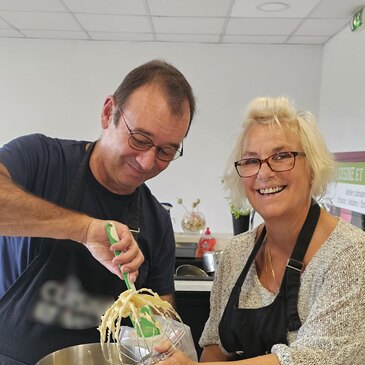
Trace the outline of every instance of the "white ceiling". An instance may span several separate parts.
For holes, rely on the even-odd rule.
[[[0,38],[21,38],[82,40],[95,41],[106,40],[139,42],[143,41],[162,42],[227,43],[276,44],[322,44],[346,26],[350,28],[349,23],[352,16],[357,10],[365,5],[365,0],[284,0],[277,2],[265,0],[0,0]],[[282,5],[286,9],[279,11],[261,11],[258,7],[263,4],[272,9]]]

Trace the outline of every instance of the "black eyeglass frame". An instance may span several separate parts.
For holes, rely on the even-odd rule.
[[[274,172],[283,172],[292,170],[295,166],[297,156],[305,156],[305,152],[293,151],[284,151],[276,153],[275,153],[271,155],[264,159],[254,158],[245,158],[234,162],[234,165],[237,173],[240,177],[245,178],[256,176],[259,172],[263,163],[267,163],[268,167]],[[275,156],[279,156],[282,154],[287,154],[289,153],[293,159],[293,163],[291,167],[287,169],[282,170],[278,170],[272,167],[269,162],[270,159]],[[255,174],[248,175],[242,176],[239,171],[239,165],[240,167],[243,161],[247,161],[249,160],[255,160],[260,163],[259,164],[257,171]]]
[[[166,162],[170,162],[175,160],[183,155],[183,140],[181,143],[181,149],[176,148],[168,146],[159,146],[153,143],[152,139],[142,133],[138,132],[134,132],[128,125],[126,121],[126,118],[124,114],[122,108],[118,107],[119,110],[125,125],[128,131],[129,136],[128,141],[129,146],[133,149],[139,151],[146,151],[154,147],[156,148],[156,155],[159,160]],[[167,159],[160,156],[160,152],[166,150],[166,149],[175,151],[174,157],[170,159]],[[143,137],[147,142],[141,141],[137,142],[145,144],[146,148],[138,148],[134,142],[136,139],[133,135],[138,135]]]

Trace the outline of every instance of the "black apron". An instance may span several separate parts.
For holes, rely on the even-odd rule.
[[[241,288],[248,272],[261,246],[266,234],[266,228],[264,227],[251,253],[243,270],[233,288],[219,325],[219,333],[221,342],[225,350],[235,354],[234,360],[254,357],[270,353],[273,344],[287,344],[287,331],[297,331],[301,325],[297,307],[301,271],[303,266],[302,261],[305,255],[320,215],[320,208],[315,202],[311,206],[292,253],[291,257],[288,261],[279,292],[273,302],[269,305],[258,309],[238,308],[239,299]]]
[[[60,349],[79,344],[100,342],[100,335],[96,328],[100,323],[100,316],[126,288],[125,283],[115,275],[111,273],[94,258],[83,244],[78,243],[68,240],[40,239],[42,247],[37,256],[0,300],[0,365],[34,364],[46,355]],[[79,210],[84,194],[90,156],[95,145],[95,141],[83,157],[66,199],[65,207],[75,210]],[[136,240],[139,230],[139,207],[140,193],[138,187],[132,198],[127,225],[131,230]]]

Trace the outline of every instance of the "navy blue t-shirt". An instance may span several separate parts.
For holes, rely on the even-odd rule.
[[[86,146],[89,142],[57,139],[38,134],[34,134],[17,138],[0,148],[0,161],[8,170],[13,180],[27,191],[37,196],[59,205],[63,206],[68,192],[80,162],[85,152]],[[161,295],[172,294],[174,290],[173,276],[175,261],[175,245],[173,231],[169,214],[151,193],[146,185],[142,183],[140,199],[140,232],[138,240],[139,246],[145,257],[145,261],[139,271],[139,286],[149,288]],[[5,293],[32,261],[36,258],[41,246],[37,245],[37,240],[27,237],[0,237],[0,298]],[[87,175],[87,181],[80,211],[98,219],[115,220],[125,224],[127,219],[132,195],[119,195],[112,193],[99,184],[89,169]]]

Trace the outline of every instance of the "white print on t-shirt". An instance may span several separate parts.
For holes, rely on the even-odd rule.
[[[64,282],[48,281],[43,284],[40,290],[35,304],[31,313],[31,320],[44,324],[50,325],[54,325],[69,329],[83,329],[95,327],[100,324],[101,316],[110,305],[114,302],[114,298],[105,296],[90,294],[83,288],[79,280],[73,276],[69,276]]]

